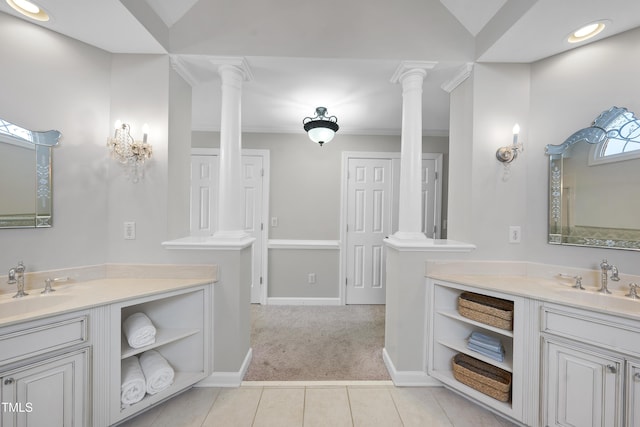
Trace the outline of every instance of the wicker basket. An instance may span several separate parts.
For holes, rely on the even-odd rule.
[[[511,382],[512,378],[511,373],[461,353],[459,353],[452,359],[454,378],[464,384],[478,391],[502,402],[506,402],[510,400]]]
[[[513,317],[514,305],[512,301],[505,300],[469,292],[463,292],[458,299],[458,312],[463,316],[482,323],[502,329],[509,330],[513,330]]]

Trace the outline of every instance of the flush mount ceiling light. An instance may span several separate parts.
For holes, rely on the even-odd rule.
[[[48,21],[50,18],[48,14],[41,8],[35,4],[27,0],[6,0],[6,3],[10,6],[15,10],[23,15],[35,20],[42,21]]]
[[[336,116],[326,116],[327,109],[324,107],[316,107],[316,116],[312,117],[307,117],[303,119],[303,126],[308,135],[311,140],[317,143],[321,146],[325,143],[331,141],[339,128]]]
[[[584,41],[593,37],[600,33],[610,21],[606,20],[602,20],[600,21],[596,21],[583,26],[570,34],[568,38],[568,43],[576,43]]]

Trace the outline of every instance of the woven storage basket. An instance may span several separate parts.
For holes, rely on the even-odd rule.
[[[459,353],[452,359],[454,378],[464,384],[480,392],[500,401],[505,402],[509,401],[511,388],[511,373],[461,353]]]
[[[505,300],[469,292],[462,292],[458,299],[458,310],[461,316],[502,329],[513,330],[513,317],[514,305],[512,301]]]

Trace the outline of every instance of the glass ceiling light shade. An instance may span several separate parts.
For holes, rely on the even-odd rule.
[[[324,107],[316,107],[316,116],[312,117],[307,117],[303,119],[303,126],[308,135],[311,140],[317,143],[321,146],[325,143],[331,141],[339,128],[336,116],[326,116],[327,109]]]
[[[34,3],[30,1],[26,0],[6,0],[6,3],[19,13],[32,19],[45,22],[50,19],[49,15],[41,8]]]

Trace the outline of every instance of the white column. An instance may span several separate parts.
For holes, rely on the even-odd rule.
[[[218,223],[217,230],[214,234],[214,239],[229,240],[240,240],[245,239],[250,235],[244,230],[243,215],[242,161],[241,156],[242,147],[241,140],[241,106],[242,82],[249,79],[244,60],[239,63],[223,63],[218,69],[222,82],[222,103],[220,135],[219,174],[218,205]]]
[[[403,91],[401,149],[401,159],[398,230],[393,236],[397,239],[406,240],[425,240],[426,236],[422,231],[422,182],[421,178],[422,158],[422,88],[427,69],[433,68],[436,64],[432,62],[402,62],[392,78],[392,83],[401,82]]]

